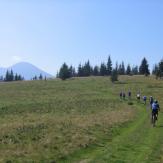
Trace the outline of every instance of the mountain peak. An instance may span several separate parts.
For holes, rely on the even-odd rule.
[[[3,76],[4,76],[7,70],[11,70],[12,69],[14,73],[15,73],[19,74],[25,78],[25,80],[29,80],[35,76],[39,76],[41,73],[44,77],[45,76],[48,78],[52,77],[52,75],[40,69],[34,65],[30,63],[26,62],[21,62],[14,64],[14,65],[7,68],[0,68],[0,75]]]

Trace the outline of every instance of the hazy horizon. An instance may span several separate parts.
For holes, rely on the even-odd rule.
[[[91,0],[82,0],[76,1],[72,0],[68,1],[64,0],[60,1],[59,0],[53,1],[49,0],[45,1],[28,1],[10,0],[6,1],[0,2],[0,22],[1,20],[0,33],[1,37],[0,42],[0,67],[8,67],[19,62],[28,62],[51,74],[55,74],[63,62],[76,67],[80,62],[83,63],[89,59],[92,65],[100,65],[101,62],[106,62],[109,55],[111,56],[113,63],[124,61],[126,66],[129,62],[132,65],[139,65],[143,57],[146,57],[149,62],[151,68],[163,58],[163,38],[163,24],[162,20],[163,14],[163,1],[159,0],[142,0],[132,1],[126,0],[122,1],[114,0],[105,1]]]

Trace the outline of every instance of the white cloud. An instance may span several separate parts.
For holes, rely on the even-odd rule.
[[[14,62],[18,62],[22,61],[22,58],[19,56],[12,56],[12,58]]]

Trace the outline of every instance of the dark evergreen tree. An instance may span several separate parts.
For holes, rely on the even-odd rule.
[[[5,81],[9,81],[10,75],[8,69],[5,76]]]
[[[14,81],[14,75],[13,70],[11,70],[10,75],[10,80],[8,81]]]
[[[157,75],[156,74],[159,70],[159,65],[157,64],[155,64],[153,69],[152,72],[153,75]]]
[[[160,80],[163,76],[163,58],[159,63],[159,64],[155,66],[155,68],[154,72],[156,76],[156,79],[160,78]]]
[[[59,73],[59,77],[63,80],[65,80],[71,77],[70,74],[69,68],[65,62],[60,69]]]
[[[100,69],[100,75],[103,76],[107,75],[107,68],[105,64],[106,63],[102,63]]]
[[[94,76],[98,76],[100,74],[99,69],[98,65],[97,67],[96,65],[93,70],[93,74]]]
[[[143,58],[143,59],[139,68],[139,72],[141,75],[145,75],[146,76],[150,75],[149,66],[147,61],[146,58]]]
[[[88,62],[86,62],[83,68],[84,74],[84,76],[90,76],[92,73],[92,67],[90,65],[89,59]]]
[[[118,74],[121,75],[125,75],[125,69],[124,62],[123,62],[119,65],[118,70]],[[117,65],[118,67],[118,62]]]
[[[120,63],[118,69],[118,74],[121,75],[122,75],[121,69],[122,71],[122,65]]]
[[[110,78],[112,82],[118,81],[118,71],[115,69],[113,69],[111,76],[111,78]]]
[[[117,72],[118,74],[118,68],[119,66],[117,61],[116,64],[115,69]]]
[[[69,69],[70,73],[70,77],[75,77],[76,76],[76,72],[74,67],[71,65]]]
[[[131,70],[131,68],[129,64],[127,65],[126,74],[128,75],[132,75]]]
[[[110,55],[108,58],[107,65],[107,75],[111,75],[112,71],[112,63]]]
[[[78,69],[78,76],[81,77],[84,75],[83,72],[83,68],[81,64],[79,64]]]
[[[132,69],[132,74],[134,75],[138,75],[139,74],[138,67],[139,66],[133,66]]]
[[[125,75],[125,66],[123,61],[122,63],[122,67],[121,71],[122,75]]]
[[[24,80],[22,76],[20,75],[18,75],[18,79],[19,81]]]
[[[18,75],[17,72],[14,78],[15,81],[18,81]]]
[[[160,76],[163,77],[163,59],[162,59],[159,64],[159,66]]]
[[[43,78],[42,74],[40,74],[39,79],[39,80],[43,80]]]

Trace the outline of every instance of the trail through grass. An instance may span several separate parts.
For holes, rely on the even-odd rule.
[[[144,106],[139,104],[136,104],[139,111],[135,121],[134,121],[123,128],[119,128],[119,133],[113,137],[111,141],[105,140],[104,141],[102,146],[98,146],[98,145],[93,148],[88,149],[84,151],[84,150],[74,154],[66,160],[60,161],[61,162],[73,162],[88,163],[86,162],[94,163],[113,162],[117,163],[118,162],[125,162],[123,163],[129,162],[127,163],[133,162],[138,163],[145,162],[149,163],[150,162],[161,162],[161,146],[163,143],[162,136],[163,138],[163,131],[160,132],[163,126],[160,124],[163,124],[162,113],[160,113],[160,119],[158,124],[157,125],[154,129],[150,123],[150,110],[146,110]]]

